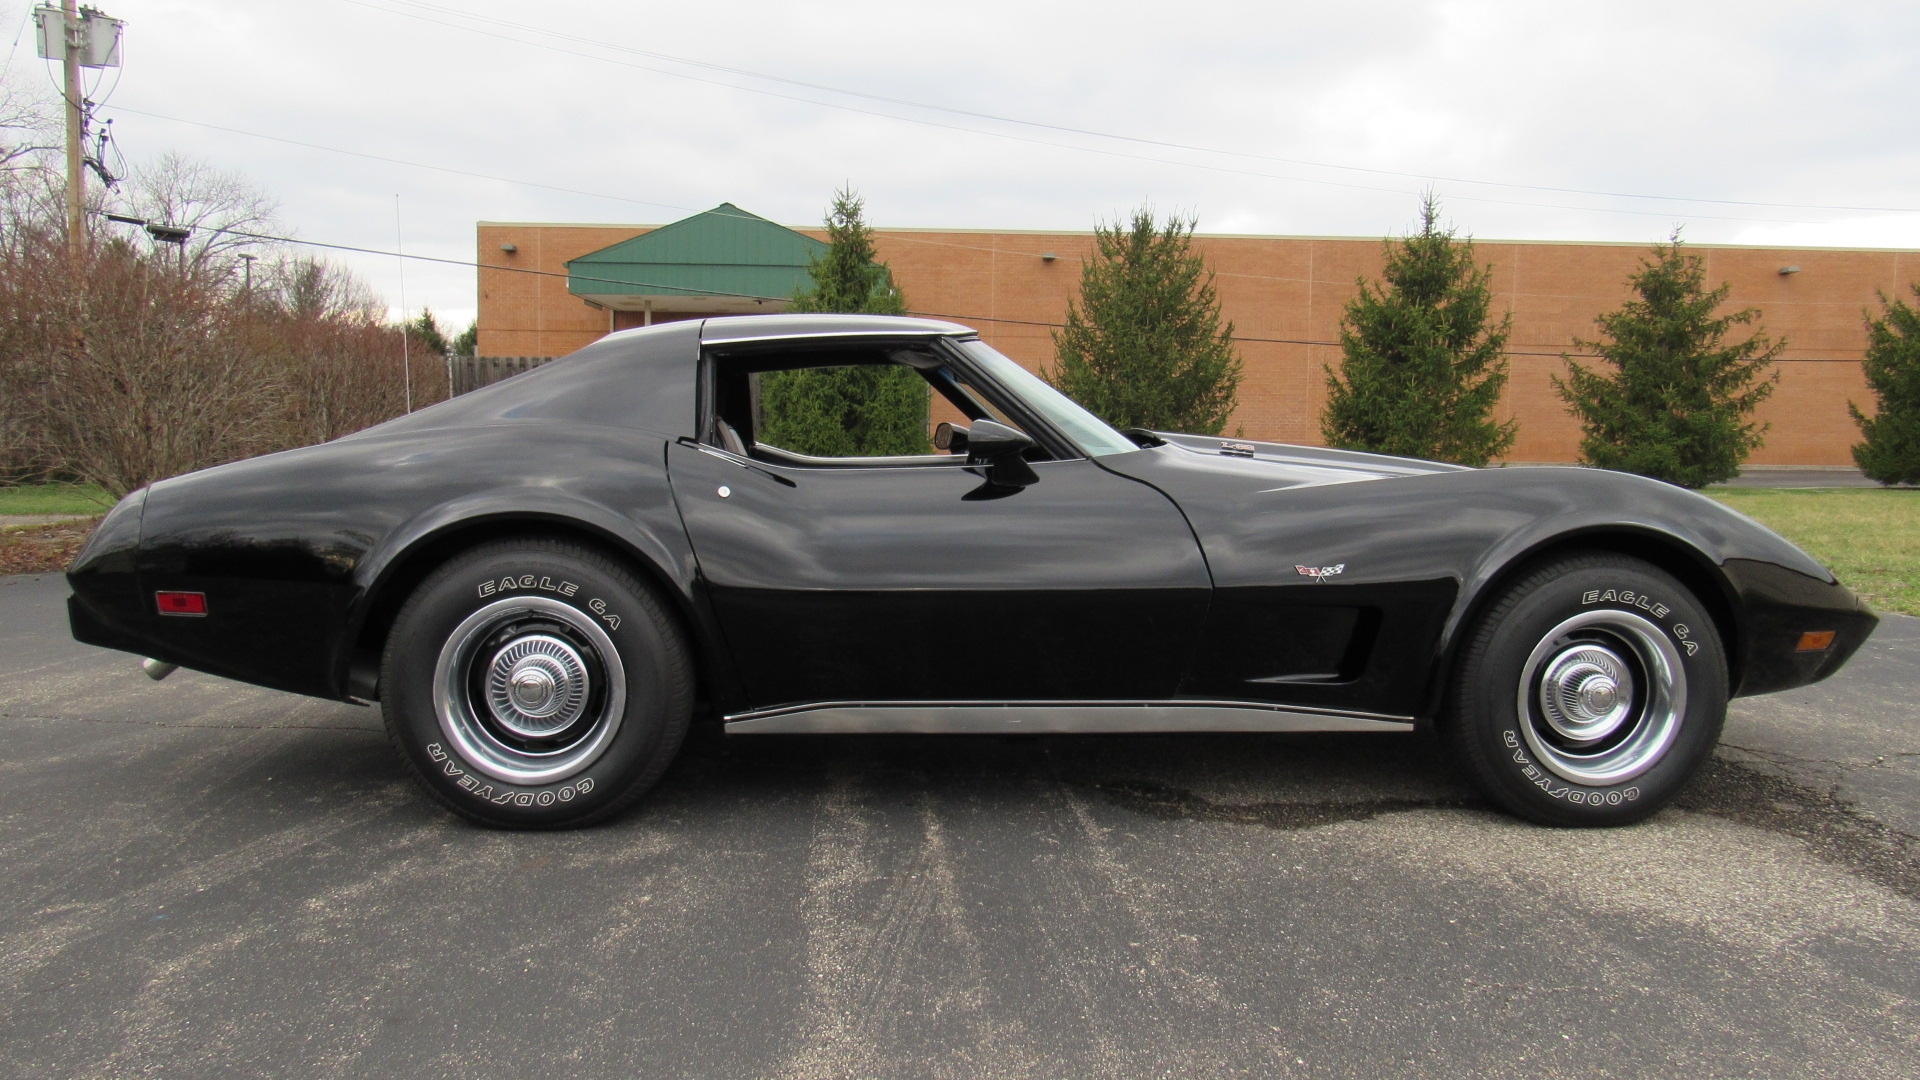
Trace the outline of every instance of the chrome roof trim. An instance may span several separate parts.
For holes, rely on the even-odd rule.
[[[715,316],[704,320],[700,335],[703,343],[739,343],[770,340],[860,336],[871,337],[900,336],[926,337],[959,336],[977,334],[973,328],[942,320],[895,316],[826,314],[766,314],[742,316]]]

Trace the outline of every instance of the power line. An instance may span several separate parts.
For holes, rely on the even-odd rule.
[[[193,120],[122,106],[117,111],[161,120],[326,152],[512,185],[681,211],[691,211],[696,208],[505,177],[386,156],[256,132],[234,127]]]
[[[846,97],[1034,129],[1159,148],[1382,176],[1563,194],[1669,202],[1797,210],[1819,210],[1862,213],[1920,213],[1920,208],[1801,203],[1666,195],[1496,181],[1323,162],[1128,135],[947,106],[791,78],[597,40],[489,16],[478,15],[419,0],[388,0],[387,4],[356,0],[341,0],[356,6],[524,45],[719,86],[763,94],[769,92],[646,65],[626,63],[605,57],[504,35],[390,6],[420,9],[451,18],[505,28],[615,52]],[[1398,189],[1235,170],[1218,170],[1299,182],[1406,193]],[[1511,201],[1455,194],[1454,198],[1514,205],[1607,212],[1599,208]],[[1186,167],[1213,168],[1205,165],[1136,155],[1116,155]],[[841,110],[849,107],[792,95],[772,94],[778,97]],[[1091,148],[1038,140],[1018,140],[1087,152],[1108,153]],[[862,114],[917,123],[928,121],[852,108]],[[953,130],[1011,138],[1003,133],[935,124]],[[1742,221],[1782,221],[1776,218],[1724,218]],[[1650,212],[1617,210],[1613,212],[1661,216]]]
[[[696,208],[497,176],[297,140],[122,106],[120,111],[183,124],[317,150],[514,185],[623,202],[694,212]],[[1251,177],[1401,194],[1418,194],[1398,189],[1333,181],[1297,178],[1248,170],[1167,161],[1163,159],[1089,148],[1080,148],[1004,134],[892,116],[860,110],[852,110],[870,115],[1032,144],[1079,150],[1100,155],[1189,167]],[[1494,204],[1647,217],[1668,217],[1660,213],[1601,207],[1583,207],[1452,194],[1453,199]],[[1755,223],[1827,225],[1827,222],[1780,218],[1761,218],[1693,213],[1689,218]],[[751,88],[734,87],[761,94]]]
[[[145,117],[324,152],[510,185],[689,213],[718,213],[692,206],[554,185],[353,150],[121,106],[118,110]],[[963,250],[1040,257],[1043,252],[934,240],[921,236],[904,235],[915,230],[907,227],[881,227],[875,231],[890,242],[943,247]],[[1305,278],[1215,270],[1219,277],[1293,282],[1310,280]],[[1614,299],[1586,294],[1531,294],[1540,296],[1553,295],[1581,299]],[[819,228],[816,224],[777,223],[794,230]],[[738,220],[768,220],[755,215],[720,215]],[[1774,300],[1772,304],[1812,304],[1820,301]],[[1083,261],[1083,256],[1064,254],[1057,257],[1071,261]],[[1500,240],[1483,241],[1498,244]]]

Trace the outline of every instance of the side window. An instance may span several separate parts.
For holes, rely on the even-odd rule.
[[[827,365],[749,373],[749,396],[755,404],[755,445],[768,445],[806,456],[840,458],[922,455],[933,453],[929,430],[931,387],[915,368],[893,363]]]
[[[708,443],[738,454],[772,462],[810,466],[876,464],[907,465],[965,461],[965,450],[954,456],[934,449],[933,429],[943,422],[963,426],[985,418],[1022,428],[939,352],[928,346],[834,344],[710,353],[713,401]],[[1028,460],[1045,460],[1046,454],[1036,444]]]
[[[734,453],[779,462],[808,464],[857,463],[868,460],[934,456],[931,436],[934,387],[942,360],[932,351],[907,347],[834,343],[709,354],[713,380],[712,424],[705,441]]]

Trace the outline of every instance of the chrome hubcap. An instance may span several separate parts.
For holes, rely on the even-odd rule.
[[[486,701],[494,720],[512,733],[530,739],[550,737],[577,722],[587,706],[590,687],[587,668],[578,651],[560,638],[544,633],[515,638],[494,654],[488,668]]]
[[[1678,650],[1661,627],[1635,612],[1595,609],[1575,616],[1554,627],[1534,648],[1522,670],[1517,704],[1525,743],[1544,767],[1566,782],[1588,786],[1607,786],[1625,782],[1653,767],[1672,744],[1686,710],[1686,673]]]
[[[530,596],[501,599],[475,612],[454,629],[441,650],[434,677],[434,703],[442,731],[476,772],[514,785],[535,786],[568,780],[596,762],[619,728],[625,709],[626,672],[607,632],[587,614],[550,598]]]
[[[1555,732],[1575,743],[1593,743],[1613,734],[1631,716],[1634,684],[1629,664],[1612,650],[1600,644],[1579,644],[1552,658],[1541,681],[1539,700],[1543,718]]]

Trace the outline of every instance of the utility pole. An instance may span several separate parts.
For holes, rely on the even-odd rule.
[[[66,186],[68,255],[73,268],[77,273],[85,262],[85,232],[84,145],[86,120],[83,107],[83,88],[80,74],[82,54],[87,45],[87,27],[80,17],[76,0],[62,0],[63,55],[66,139]]]
[[[39,56],[60,61],[63,69],[62,85],[65,108],[66,196],[68,254],[75,269],[81,268],[85,255],[85,169],[88,163],[84,146],[91,117],[80,69],[119,67],[121,36],[124,24],[91,7],[80,7],[77,0],[60,0],[58,5],[48,1],[33,9]],[[113,183],[103,160],[94,163],[107,183]],[[101,133],[102,158],[107,136]]]

